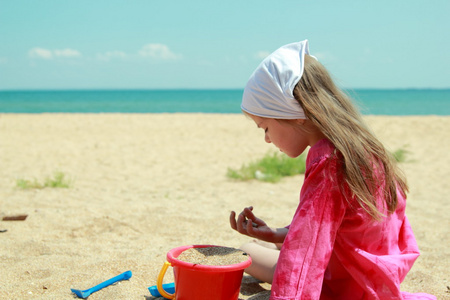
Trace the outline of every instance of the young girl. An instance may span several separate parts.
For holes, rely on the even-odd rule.
[[[253,264],[245,271],[260,280],[272,283],[271,299],[383,299],[436,299],[432,295],[400,292],[400,285],[419,254],[414,236],[405,214],[405,201],[408,188],[405,179],[386,150],[364,123],[361,116],[348,97],[336,87],[324,67],[309,53],[307,40],[281,47],[265,59],[250,77],[244,92],[241,109],[265,132],[265,141],[273,144],[290,157],[297,157],[310,145],[307,157],[305,179],[300,194],[300,202],[290,225],[284,228],[272,228],[253,214],[253,207],[246,208],[236,217],[235,211],[230,214],[231,227],[240,233],[258,239],[242,247],[253,258]]]

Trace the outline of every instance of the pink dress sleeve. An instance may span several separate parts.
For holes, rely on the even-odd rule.
[[[296,299],[319,299],[321,294],[323,278],[331,255],[336,235],[345,214],[347,204],[338,187],[330,182],[329,172],[336,172],[336,162],[326,157],[321,157],[319,160],[312,162],[312,166],[308,167],[300,197],[301,201],[294,216],[280,254],[273,281],[271,299],[275,300]]]
[[[423,294],[413,294],[400,291],[400,285],[419,254],[417,244],[405,213],[406,202],[403,193],[398,193],[398,204],[395,212],[389,213],[383,208],[384,198],[383,186],[379,187],[376,196],[377,204],[385,215],[380,221],[375,221],[352,199],[350,191],[343,186],[343,180],[338,170],[339,162],[333,145],[328,140],[322,140],[311,148],[308,155],[305,179],[300,195],[300,202],[291,224],[280,253],[272,284],[271,300],[330,299],[380,299],[384,300],[393,299],[436,299],[433,295]]]

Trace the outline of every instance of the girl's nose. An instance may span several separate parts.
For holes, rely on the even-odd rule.
[[[271,143],[271,141],[267,133],[265,133],[265,142],[267,143]]]

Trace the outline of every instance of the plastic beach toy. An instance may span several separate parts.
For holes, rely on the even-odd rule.
[[[239,295],[240,288],[244,270],[252,263],[250,255],[247,260],[241,263],[228,265],[219,265],[221,266],[194,264],[176,259],[184,251],[191,248],[220,247],[212,245],[189,245],[176,248],[169,251],[166,256],[167,260],[164,264],[158,276],[157,283],[157,288],[160,294],[166,299],[187,300],[195,299],[196,300],[237,300]],[[175,293],[165,291],[162,282],[168,267],[173,267],[175,282]]]
[[[91,288],[86,290],[82,290],[72,289],[71,290],[77,297],[82,298],[84,299],[88,297],[93,293],[98,291],[110,285],[122,280],[127,280],[132,277],[132,273],[131,271],[127,271],[123,273],[114,277],[95,286]]]
[[[175,292],[175,283],[169,283],[161,285],[163,286],[161,287],[168,293],[174,294]],[[162,297],[157,288],[157,285],[155,285],[148,288],[152,296],[157,297]]]

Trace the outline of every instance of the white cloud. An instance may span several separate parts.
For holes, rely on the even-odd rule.
[[[181,55],[176,54],[171,51],[167,45],[161,44],[148,44],[144,46],[138,51],[139,55],[143,57],[156,59],[163,60],[176,60],[181,58]]]
[[[167,45],[156,43],[145,44],[137,53],[137,56],[141,58],[164,61],[172,61],[181,59],[182,55],[173,52]],[[61,49],[47,49],[38,47],[34,47],[28,51],[28,56],[33,59],[53,60],[57,59],[78,58],[83,56],[81,52],[77,50],[69,48]],[[122,59],[131,59],[136,58],[136,54],[131,54],[116,50],[112,50],[101,53],[97,53],[93,58],[101,61],[108,62],[113,60]]]
[[[60,57],[80,57],[81,55],[81,53],[77,50],[66,48],[67,49],[59,50],[54,50],[53,52],[55,56]]]
[[[45,49],[37,47],[30,49],[28,53],[29,57],[33,58],[52,59],[53,57],[52,51]]]
[[[319,52],[315,53],[312,53],[312,55],[316,57],[318,61],[322,63],[327,62],[333,62],[337,60],[334,54],[333,54],[329,52]]]
[[[266,51],[259,51],[255,54],[255,58],[258,59],[262,60],[266,58],[269,54],[270,56],[270,52]]]
[[[59,49],[52,50],[36,47],[29,50],[28,55],[31,58],[37,58],[49,60],[54,58],[56,57],[71,58],[80,57],[81,53],[77,50],[71,49],[68,48],[59,50]]]
[[[97,58],[100,60],[105,61],[109,61],[112,59],[123,59],[127,57],[127,54],[121,51],[107,51],[109,52],[101,53],[97,54]]]

